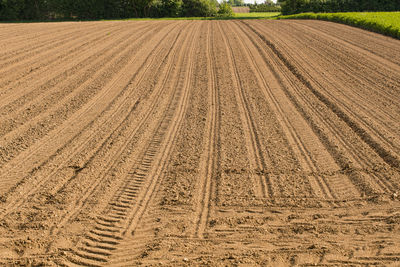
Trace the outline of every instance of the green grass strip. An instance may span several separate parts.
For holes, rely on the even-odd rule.
[[[400,12],[350,12],[346,13],[306,13],[291,15],[283,16],[279,16],[278,19],[314,19],[331,21],[345,24],[361,28],[379,33],[399,39],[400,39]]]

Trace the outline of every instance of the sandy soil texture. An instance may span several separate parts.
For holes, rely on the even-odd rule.
[[[343,25],[318,21],[250,21],[139,21],[3,24],[0,28],[0,265],[101,266],[188,266],[199,265],[224,266],[400,266],[400,41]]]

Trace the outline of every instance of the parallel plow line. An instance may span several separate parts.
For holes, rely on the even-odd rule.
[[[109,251],[115,250],[117,245],[122,242],[124,237],[128,235],[134,235],[136,229],[147,209],[157,189],[160,185],[160,181],[174,143],[175,138],[183,119],[188,102],[193,65],[194,42],[194,38],[186,37],[192,41],[188,60],[189,64],[189,68],[186,73],[183,88],[177,84],[173,99],[167,109],[147,147],[139,158],[132,171],[124,178],[125,182],[114,197],[102,216],[98,217],[94,229],[90,231],[86,237],[88,240],[83,242],[89,246],[79,247],[69,258],[70,261],[80,265],[86,265],[88,260],[96,262],[108,262],[107,258],[113,254]],[[94,241],[97,245],[90,245]],[[97,265],[94,262],[89,264]]]

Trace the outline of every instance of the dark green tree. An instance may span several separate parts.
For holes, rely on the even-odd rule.
[[[218,16],[225,17],[232,17],[233,15],[233,11],[231,5],[229,4],[225,1],[221,2],[223,3],[220,3],[218,12]]]
[[[232,6],[244,6],[244,0],[228,0],[227,3]]]
[[[271,0],[265,0],[264,3],[266,5],[273,6],[276,4]]]
[[[181,15],[182,11],[182,7],[183,3],[182,0],[161,0],[162,5],[161,6],[161,16],[166,17],[178,17]]]
[[[24,4],[24,0],[0,0],[0,19],[3,20],[18,20],[23,19],[22,16],[21,11],[23,10]]]
[[[182,15],[186,17],[211,17],[216,15],[217,13],[217,7],[215,1],[209,0],[183,0],[182,9]]]

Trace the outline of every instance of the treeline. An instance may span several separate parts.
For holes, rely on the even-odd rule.
[[[374,11],[400,11],[400,0],[286,0],[282,5],[282,14],[287,15],[308,12],[322,13],[323,12],[351,12]]]
[[[279,5],[261,4],[251,4],[250,6],[249,4],[250,12],[281,12],[281,6]]]
[[[150,17],[177,17],[218,16],[218,4],[217,0],[0,0],[0,20],[5,21],[38,20],[42,20],[89,19],[112,19]]]

